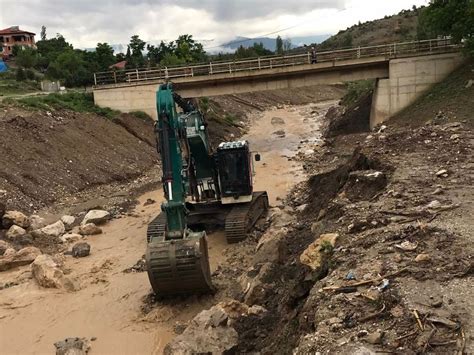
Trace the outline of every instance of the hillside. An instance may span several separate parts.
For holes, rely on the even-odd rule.
[[[321,50],[359,46],[369,46],[387,43],[409,41],[417,38],[417,32],[418,18],[421,8],[413,10],[404,10],[397,14],[392,16],[386,16],[385,18],[356,24],[345,30],[339,32],[323,42],[318,46]]]

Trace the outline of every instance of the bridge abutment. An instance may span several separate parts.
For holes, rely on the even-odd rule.
[[[465,61],[461,53],[446,53],[448,54],[429,55],[389,60],[389,79],[377,79],[376,87],[373,97],[372,107],[370,121],[370,126],[373,127],[387,120],[412,104],[424,93],[435,84],[440,82]]]

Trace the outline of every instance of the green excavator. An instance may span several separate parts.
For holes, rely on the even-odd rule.
[[[208,138],[207,124],[203,115],[191,102],[182,98],[174,91],[171,83],[160,85],[156,98],[158,119],[155,124],[158,151],[161,157],[163,177],[163,190],[166,201],[161,205],[161,213],[148,224],[146,259],[148,275],[154,292],[159,296],[210,292],[214,290],[211,280],[206,234],[204,230],[207,226],[224,226],[228,243],[235,243],[245,239],[259,218],[267,212],[269,206],[267,192],[253,192],[253,158],[259,162],[260,156],[251,152],[247,141],[223,142],[213,151]]]

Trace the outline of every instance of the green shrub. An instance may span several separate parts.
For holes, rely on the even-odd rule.
[[[35,80],[36,78],[36,76],[33,70],[29,69],[26,69],[25,72],[26,78],[29,80]]]
[[[341,103],[346,107],[351,105],[359,100],[363,96],[373,91],[375,84],[375,80],[362,80],[358,81],[350,82],[347,85],[347,91],[346,95],[342,98]]]
[[[27,79],[25,72],[23,68],[18,68],[16,72],[16,80],[19,81],[23,81]]]

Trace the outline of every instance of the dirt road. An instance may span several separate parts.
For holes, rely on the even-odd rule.
[[[54,352],[53,343],[68,337],[98,338],[92,343],[92,354],[151,354],[160,354],[164,346],[174,335],[174,326],[178,323],[187,322],[199,312],[215,303],[212,296],[193,297],[160,303],[145,315],[142,309],[151,290],[146,273],[123,273],[124,269],[131,267],[144,254],[146,226],[149,220],[159,212],[162,193],[159,189],[140,196],[138,207],[128,216],[111,221],[103,228],[104,234],[87,237],[92,249],[90,257],[77,259],[66,256],[63,264],[70,276],[77,279],[81,286],[80,290],[72,293],[51,289],[39,288],[31,278],[28,266],[0,274],[0,284],[15,281],[20,285],[1,290],[0,311],[0,349],[3,354],[45,354]],[[319,122],[334,101],[317,104],[270,110],[253,117],[249,132],[244,138],[250,141],[252,149],[262,154],[262,161],[256,164],[256,190],[268,190],[271,205],[286,195],[295,184],[305,179],[301,163],[287,159],[300,151],[308,150],[318,139]],[[225,262],[224,249],[228,248],[222,231],[208,235],[212,271]],[[150,198],[157,201],[153,204],[144,207],[144,202]],[[236,245],[230,248],[240,248]]]

